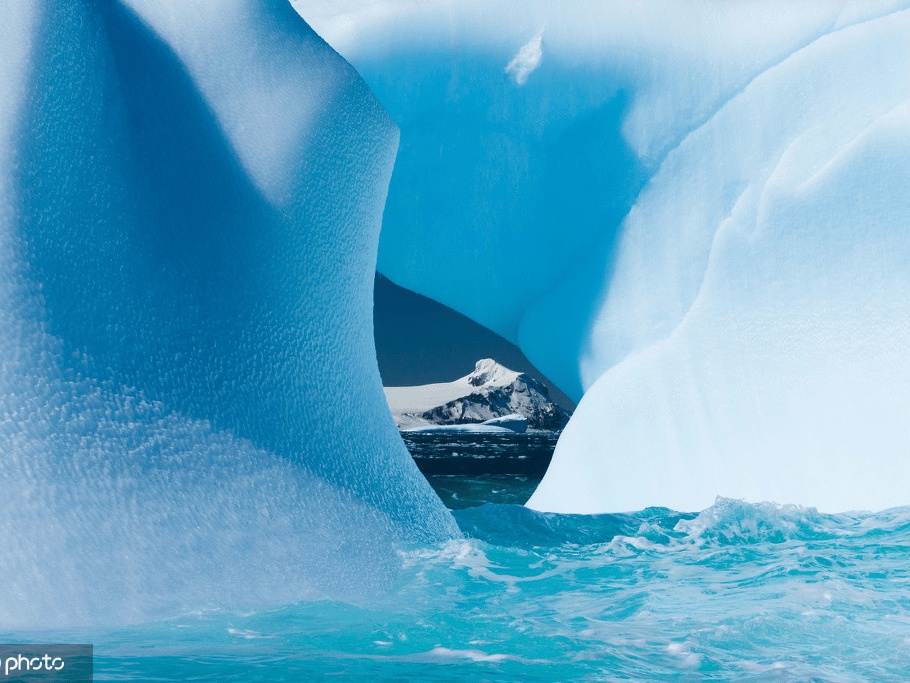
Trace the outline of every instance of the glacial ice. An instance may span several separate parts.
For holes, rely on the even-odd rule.
[[[441,301],[518,343],[533,363],[579,404],[531,507],[562,512],[604,512],[658,505],[692,510],[706,508],[716,495],[818,506],[831,511],[907,504],[910,475],[910,359],[910,237],[910,208],[905,199],[910,170],[909,14],[906,1],[792,3],[787,1],[582,3],[572,9],[542,0],[517,3],[445,2],[330,3],[293,0],[299,12],[356,67],[402,129],[402,139],[383,220],[378,269],[399,284]]]
[[[528,427],[528,419],[523,415],[516,413],[490,419],[480,423],[441,425],[424,425],[401,430],[407,432],[457,432],[480,433],[496,433],[513,434],[526,432]]]
[[[544,373],[581,402],[530,505],[568,513],[631,509],[654,505],[700,510],[719,495],[841,509],[905,504],[910,470],[908,325],[910,89],[907,0],[703,3],[681,0],[578,4],[571,13],[553,2],[295,0],[296,8],[359,70],[366,83],[280,0],[128,0],[12,1],[0,23],[0,514],[0,627],[9,628],[137,621],[225,603],[259,605],[319,596],[357,597],[394,580],[396,540],[441,538],[458,531],[404,448],[385,405],[370,331],[374,265],[395,281],[452,306],[516,342]]]
[[[514,434],[517,432],[509,428],[500,426],[482,424],[436,425],[415,427],[402,430],[404,432],[441,432],[445,433],[450,432],[466,433],[489,434]]]
[[[283,604],[307,597],[357,597],[390,583],[399,562],[391,546],[397,539],[435,539],[457,533],[453,520],[414,466],[386,409],[372,341],[372,290],[380,217],[398,140],[397,128],[355,72],[284,3],[277,0],[75,1],[16,0],[6,4],[0,28],[0,315],[0,548],[0,627],[17,628],[137,621],[213,606]]]
[[[523,415],[515,413],[491,419],[481,423],[488,426],[502,427],[518,433],[522,433],[526,431],[528,426],[528,419]]]

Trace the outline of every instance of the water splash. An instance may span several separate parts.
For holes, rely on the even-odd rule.
[[[402,571],[389,594],[358,606],[327,601],[293,604],[267,611],[211,611],[127,630],[89,634],[95,638],[99,679],[127,676],[132,678],[291,681],[335,674],[358,680],[493,681],[733,681],[847,683],[904,681],[910,668],[910,562],[910,507],[873,514],[819,515],[812,510],[722,499],[698,515],[659,509],[595,517],[542,514],[514,506],[490,505],[454,513],[469,539],[401,547]]]

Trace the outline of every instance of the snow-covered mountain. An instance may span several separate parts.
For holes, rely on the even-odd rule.
[[[569,418],[569,414],[550,400],[548,387],[526,374],[511,370],[490,359],[482,359],[477,362],[473,372],[452,382],[406,387],[386,387],[384,391],[391,411],[400,430],[430,425],[446,425],[480,423],[491,419],[516,413],[526,417],[531,429],[562,430]]]

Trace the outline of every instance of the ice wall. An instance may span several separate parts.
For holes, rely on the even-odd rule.
[[[385,406],[372,339],[372,286],[381,211],[397,145],[398,130],[354,71],[283,2],[267,0],[103,1],[14,1],[5,8],[0,34],[0,423],[0,586],[0,628],[39,627],[148,619],[221,604],[264,605],[322,596],[355,598],[388,584],[396,572],[395,540],[438,538],[455,532],[454,523],[410,460]]]
[[[906,481],[910,481],[907,385],[907,213],[902,189],[906,174],[907,2],[647,2],[578,4],[450,2],[327,3],[294,0],[296,8],[358,69],[402,128],[402,142],[384,217],[379,269],[394,281],[450,305],[518,343],[533,363],[581,404],[557,449],[549,474],[529,504],[540,509],[577,512],[615,511],[657,505],[700,510],[718,495],[817,505],[829,510],[907,504]]]
[[[578,423],[566,431],[548,476],[529,504],[534,507],[591,512],[658,505],[690,510],[706,506],[717,495],[813,505],[829,511],[907,505],[910,476],[910,361],[910,211],[905,188],[910,176],[910,80],[907,73],[910,12],[902,12],[828,34],[761,75],[669,155],[626,219],[613,261],[609,289],[598,297],[579,366],[588,385]],[[606,269],[602,252],[583,262],[527,315],[526,326],[560,326],[563,301],[578,295],[572,285],[593,280]]]

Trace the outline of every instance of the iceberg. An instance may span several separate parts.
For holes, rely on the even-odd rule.
[[[489,426],[493,426],[505,428],[518,433],[522,433],[526,431],[528,427],[528,419],[523,415],[516,413],[490,419],[481,424]]]
[[[910,471],[910,360],[910,208],[904,198],[910,175],[910,14],[907,1],[793,3],[788,1],[581,3],[570,14],[553,2],[295,0],[295,7],[358,71],[340,57],[282,0],[126,0],[12,1],[0,27],[0,473],[3,482],[0,626],[10,629],[143,621],[225,604],[258,606],[321,597],[357,599],[394,582],[400,541],[447,539],[457,525],[412,463],[386,407],[370,332],[374,267],[396,282],[445,303],[519,344],[531,361],[580,403],[529,506],[563,512],[617,511],[653,505],[701,510],[719,495],[844,509],[905,504]]]
[[[910,207],[905,200],[910,141],[907,1],[691,3],[687,2],[581,3],[570,12],[553,3],[405,2],[372,3],[293,0],[299,12],[356,67],[401,127],[401,145],[385,210],[377,267],[394,282],[447,304],[517,343],[533,363],[579,404],[530,507],[559,512],[608,512],[658,505],[693,511],[710,506],[716,495],[817,506],[829,511],[906,505],[910,468],[908,328],[910,316]]]
[[[404,432],[455,432],[478,433],[490,433],[513,434],[526,432],[528,427],[528,420],[525,416],[516,413],[495,418],[480,423],[428,425],[403,429]]]
[[[910,209],[902,189],[910,174],[910,78],[896,66],[910,58],[904,35],[910,28],[910,12],[901,12],[825,35],[759,76],[669,155],[630,213],[613,255],[610,288],[596,300],[579,366],[590,385],[578,411],[579,429],[568,428],[547,476],[529,505],[553,510],[600,511],[607,505],[628,509],[657,504],[682,509],[703,509],[717,495],[811,505],[829,511],[880,509],[909,503],[910,457],[907,344],[910,315]],[[559,325],[559,312],[571,289],[569,278],[585,279],[605,269],[603,253],[583,264],[529,313],[528,325]],[[609,434],[597,444],[585,431],[585,421]]]
[[[0,626],[13,629],[142,621],[222,604],[260,606],[316,597],[356,598],[389,585],[400,561],[392,546],[398,541],[446,538],[458,533],[451,517],[414,465],[385,406],[371,334],[372,290],[380,218],[398,141],[398,129],[354,70],[318,37],[285,2],[258,0],[55,2],[16,0],[6,5],[0,33],[0,476],[3,482]]]

